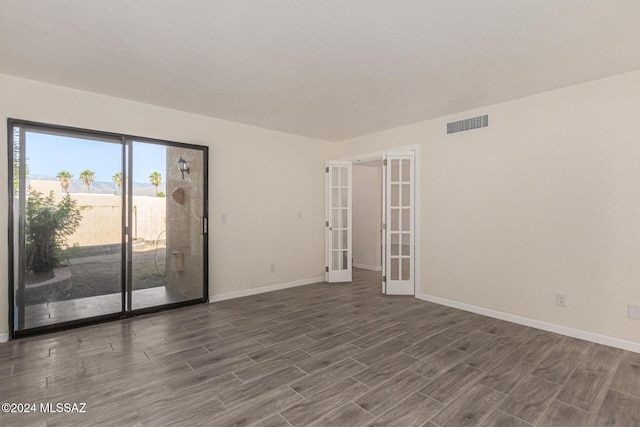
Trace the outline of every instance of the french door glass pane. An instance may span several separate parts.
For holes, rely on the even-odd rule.
[[[400,261],[397,257],[392,257],[391,260],[391,280],[399,280],[399,267]]]
[[[400,198],[399,184],[391,184],[391,205],[394,206],[398,206],[400,205],[399,196]]]
[[[396,159],[392,159],[390,163],[391,173],[391,182],[399,182],[400,180],[400,161]]]
[[[406,183],[411,182],[411,161],[408,159],[403,159],[402,162],[402,181]]]
[[[405,207],[410,207],[411,205],[411,185],[409,184],[403,184],[402,187],[402,206]]]

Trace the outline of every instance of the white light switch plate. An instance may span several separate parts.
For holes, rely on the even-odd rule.
[[[630,304],[628,306],[628,317],[632,319],[640,320],[640,305],[636,305]]]

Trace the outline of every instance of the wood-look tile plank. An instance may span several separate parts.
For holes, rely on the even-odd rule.
[[[539,330],[519,325],[515,325],[511,324],[508,330],[498,337],[495,342],[496,344],[503,345],[516,349],[522,345],[529,340],[536,336],[539,332]]]
[[[535,367],[531,363],[520,359],[514,358],[510,356],[504,359],[503,362],[487,373],[481,380],[481,384],[492,388],[503,393],[509,393],[517,384],[521,380],[532,372]]]
[[[524,360],[534,365],[534,366],[550,352],[556,342],[549,334],[539,334],[518,347],[510,356],[510,357]]]
[[[306,376],[290,384],[290,387],[295,391],[305,397],[310,396],[358,372],[363,370],[366,366],[350,358],[347,358],[314,373]]]
[[[441,331],[423,340],[418,342],[405,350],[403,352],[417,358],[421,358],[436,352],[449,344],[456,339],[446,332],[448,331]]]
[[[219,399],[230,409],[246,403],[260,396],[268,393],[292,382],[304,376],[306,374],[294,365],[273,373],[256,380],[233,389],[219,395]]]
[[[369,348],[369,349],[361,352],[361,353],[354,357],[354,359],[368,366],[370,366],[406,349],[410,345],[407,342],[396,339],[392,339]]]
[[[367,426],[371,427],[381,427],[395,425],[408,427],[415,426],[422,426],[438,412],[444,405],[418,392],[413,394],[377,418]]]
[[[455,394],[460,390],[476,382],[483,375],[483,371],[463,363],[459,363],[446,371],[431,381],[424,387],[420,391],[424,394],[442,403],[448,403]]]
[[[362,352],[361,348],[349,344],[345,344],[328,351],[316,355],[296,364],[300,368],[306,372],[311,374],[327,367],[332,364],[353,356]]]
[[[313,340],[306,336],[302,335],[303,336],[297,336],[268,347],[260,348],[247,354],[251,359],[257,362],[262,362],[272,358],[313,343]]]
[[[564,384],[577,365],[581,358],[581,355],[573,353],[569,353],[553,350],[538,364],[532,375],[534,375],[552,382],[559,384]]]
[[[589,412],[558,400],[554,400],[537,425],[548,427],[584,427],[588,425],[590,416]]]
[[[448,369],[456,365],[460,362],[464,360],[465,362],[469,355],[468,353],[451,347],[444,347],[444,348],[426,357],[412,367],[412,370],[417,373],[430,380]]]
[[[496,409],[486,418],[482,424],[483,427],[531,427],[531,424],[517,418],[498,409]]]
[[[257,339],[258,341],[265,346],[269,346],[280,343],[294,337],[307,334],[311,332],[316,330],[316,328],[308,324],[303,324],[303,325],[290,329],[285,330],[279,333],[266,337]]]
[[[373,320],[362,325],[351,329],[351,333],[352,332],[360,336],[364,336],[378,331],[386,327],[392,326],[400,322],[392,320],[385,318]]]
[[[207,420],[208,425],[217,426],[234,426],[239,427],[253,425],[260,421],[268,418],[301,400],[303,398],[287,386],[285,386],[265,395],[259,397],[243,406],[228,411],[215,418]]]
[[[596,421],[594,425],[599,426],[640,426],[640,398],[633,397],[613,390],[609,390],[598,412]]]
[[[510,393],[498,408],[514,416],[531,424],[535,424],[542,416],[556,395],[560,387],[559,385],[534,376],[528,376]]]
[[[219,375],[217,369],[208,369],[206,368],[183,375],[176,378],[172,377],[159,382],[171,392],[196,393],[206,391],[210,396],[215,396],[241,386],[243,383],[232,374]],[[208,371],[212,371],[210,374]]]
[[[341,426],[358,427],[367,425],[375,418],[358,406],[351,402],[350,402],[330,412],[311,424],[310,427],[329,426]]]
[[[295,350],[260,363],[234,372],[235,375],[241,380],[245,382],[250,382],[267,375],[281,370],[285,368],[310,357],[308,354],[300,350]]]
[[[445,328],[438,324],[428,323],[423,325],[412,327],[407,329],[407,331],[397,336],[397,338],[412,344],[416,344],[428,338],[438,334],[445,331]],[[450,342],[454,340],[449,340]]]
[[[165,425],[194,425],[205,421],[227,412],[225,406],[217,399],[212,399],[202,393],[198,396],[189,395],[181,396],[172,396],[142,407],[138,407],[138,416],[148,424]],[[113,422],[110,418],[109,423]]]
[[[397,323],[375,332],[371,333],[360,338],[352,342],[355,345],[359,347],[364,349],[368,349],[392,338],[396,338],[403,333],[408,329],[406,324],[402,323]]]
[[[279,414],[275,414],[253,425],[255,427],[292,427],[284,418],[282,418]]]
[[[402,353],[397,353],[365,369],[353,376],[356,379],[370,387],[375,387],[396,375],[400,372],[414,365],[418,360],[412,357]]]
[[[411,371],[404,371],[372,389],[354,401],[356,404],[375,416],[379,416],[416,391],[426,383],[425,379]]]
[[[492,412],[504,397],[504,394],[479,384],[475,384],[462,396],[449,404],[433,418],[433,422],[442,427],[457,427],[474,426],[479,425],[488,414]]]
[[[249,360],[252,364],[256,362],[247,357],[246,353],[258,350],[263,348],[262,345],[253,341],[240,343],[241,345],[232,346],[226,349],[221,349],[187,360],[187,363],[194,369],[198,369],[204,366],[212,365],[230,359],[240,357]]]
[[[456,349],[469,353],[474,353],[479,350],[483,347],[495,340],[495,336],[491,334],[481,331],[475,331],[476,330],[467,334],[456,341],[450,344],[450,346]]]
[[[241,355],[220,359],[217,357],[212,357],[209,354],[187,361],[187,365],[192,369],[195,370],[207,368],[216,369],[220,375],[233,372],[249,366],[255,365],[255,362],[245,355]]]
[[[302,426],[307,426],[313,422],[322,418],[327,412],[327,408],[339,407],[347,403],[368,390],[369,388],[363,384],[352,378],[347,378],[320,392],[295,404],[291,407],[279,413],[295,427]]]
[[[301,347],[303,351],[311,355],[316,355],[323,352],[330,350],[343,344],[350,343],[359,337],[359,336],[350,331],[346,331],[342,333],[316,342],[314,342],[306,336],[304,337],[309,339],[310,343]]]
[[[594,406],[599,406],[599,402],[603,399],[614,373],[620,362],[621,352],[611,348],[603,346],[593,346],[585,355],[580,363],[573,372],[558,395],[557,399],[578,407],[582,409],[588,410]]]
[[[627,352],[623,356],[615,375],[612,383],[611,388],[617,391],[622,392],[637,398],[640,398],[640,354]]]

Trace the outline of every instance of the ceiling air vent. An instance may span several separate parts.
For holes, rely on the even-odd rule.
[[[447,135],[481,128],[488,127],[488,115],[484,115],[461,120],[447,123],[446,133]]]

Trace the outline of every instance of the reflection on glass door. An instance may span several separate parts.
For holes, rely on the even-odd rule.
[[[204,198],[203,184],[204,180],[204,156],[202,150],[134,141],[131,144],[132,187],[131,246],[131,309],[137,309],[203,298]]]
[[[134,139],[127,136],[10,120],[9,127],[12,144],[11,192],[10,273],[12,284],[10,295],[11,333],[13,337],[40,330],[50,330],[126,316],[155,309],[206,301],[206,208],[207,148],[165,141]]]
[[[122,145],[120,139],[25,127],[16,125],[13,129],[14,167],[13,210],[14,226],[13,239],[16,250],[14,257],[14,330],[28,329],[120,312],[122,308],[122,199],[116,186],[116,177],[122,175]]]

